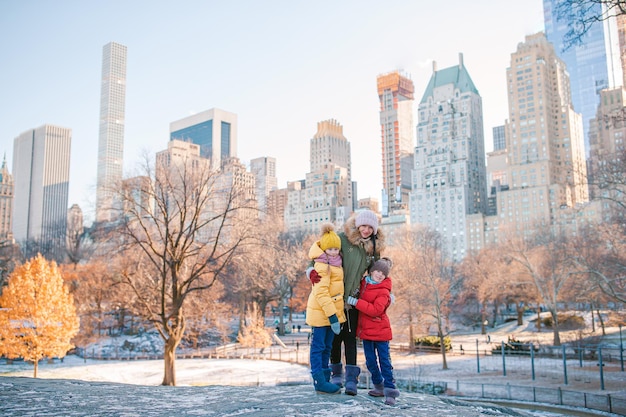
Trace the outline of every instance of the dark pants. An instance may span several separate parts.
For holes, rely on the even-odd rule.
[[[312,338],[310,348],[310,359],[311,373],[314,375],[324,369],[329,368],[329,360],[331,348],[334,336],[335,336],[330,326],[325,326],[321,327],[312,327]]]
[[[363,345],[367,368],[371,374],[373,384],[379,384],[384,381],[384,387],[394,389],[396,388],[391,361],[388,341],[375,341],[363,340]]]
[[[355,308],[346,309],[347,322],[342,325],[340,334],[335,336],[332,345],[330,360],[331,364],[341,363],[342,344],[344,345],[346,365],[352,365],[356,366],[357,362],[357,350],[356,335],[358,316],[358,310]]]

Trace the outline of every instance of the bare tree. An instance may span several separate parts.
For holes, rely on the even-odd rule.
[[[576,255],[574,259],[579,269],[579,273],[590,277],[595,287],[615,301],[626,302],[626,227],[622,221],[609,222],[591,226],[584,229],[579,238],[573,240]]]
[[[515,272],[510,266],[510,262],[497,247],[485,248],[478,252],[469,254],[464,260],[461,266],[461,271],[466,277],[465,290],[474,294],[481,305],[481,333],[486,334],[487,311],[490,304],[493,308],[494,316],[491,320],[493,326],[496,322],[497,306],[502,303],[509,305],[514,304],[516,309],[518,325],[523,325],[523,313],[530,300],[529,284],[515,276]]]
[[[123,211],[119,216],[118,245],[123,256],[119,263],[122,282],[128,286],[136,296],[137,311],[155,326],[164,342],[164,372],[163,385],[176,385],[175,366],[176,350],[185,333],[188,317],[185,310],[191,295],[212,289],[220,276],[227,268],[237,250],[247,241],[256,213],[247,208],[255,205],[241,197],[242,189],[231,179],[225,178],[200,158],[180,158],[175,160],[167,158],[158,159],[154,165],[146,158],[142,179],[141,186],[137,187],[130,182],[118,187],[118,195]],[[217,300],[217,294],[208,293],[205,302],[210,303]]]
[[[434,321],[441,348],[443,369],[448,369],[446,355],[445,337],[449,334],[449,308],[454,296],[458,294],[462,283],[461,276],[456,274],[453,263],[447,258],[443,245],[442,237],[437,233],[429,229],[423,228],[410,231],[404,242],[402,249],[410,255],[406,258],[400,257],[399,264],[395,259],[393,272],[398,278],[404,273],[408,274],[397,279],[399,285],[393,288],[398,302],[410,307],[407,311],[412,314],[413,306],[419,306],[421,314],[431,317]]]
[[[416,253],[420,251],[419,242],[415,237],[416,232],[407,227],[403,230],[397,232],[394,240],[396,244],[387,248],[385,255],[392,260],[393,264],[391,275],[393,282],[393,292],[396,296],[394,304],[389,313],[393,318],[394,327],[406,328],[408,332],[409,349],[413,352],[415,348],[416,336],[422,326],[425,330],[427,326],[423,321],[423,313],[420,302],[420,286],[416,285],[416,281],[420,279],[422,271],[419,263],[414,261]],[[394,328],[394,339],[396,337]]]
[[[565,50],[575,46],[584,44],[584,39],[586,34],[594,24],[600,23],[606,20],[617,16],[626,14],[626,2],[623,0],[556,0],[555,15],[558,21],[567,21],[568,30],[564,36],[563,42]]]
[[[540,301],[549,310],[552,319],[553,339],[553,344],[558,347],[561,343],[559,329],[558,304],[562,301],[562,295],[570,279],[577,274],[578,268],[575,264],[571,246],[566,238],[562,235],[557,235],[549,232],[547,233],[537,233],[531,236],[523,237],[509,237],[505,245],[504,249],[513,266],[517,266],[519,270],[514,274],[522,280],[525,275],[536,290]]]
[[[254,243],[240,249],[234,259],[233,266],[234,270],[228,275],[236,275],[238,280],[227,279],[228,292],[230,296],[236,298],[235,302],[239,304],[240,316],[239,335],[247,325],[246,321],[253,316],[252,310],[261,315],[264,319],[266,308],[269,304],[276,303],[279,313],[278,334],[284,336],[285,328],[283,312],[284,307],[290,306],[294,288],[302,277],[302,272],[305,268],[306,260],[299,237],[281,233],[271,221],[258,224],[254,231],[255,237]]]

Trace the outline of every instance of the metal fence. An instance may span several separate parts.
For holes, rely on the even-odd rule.
[[[445,389],[445,395],[491,399],[503,399],[507,400],[549,404],[564,406],[579,407],[622,415],[626,415],[626,398],[609,394],[598,394],[576,391],[564,390],[560,388],[535,387],[505,384],[485,384],[481,383],[456,381],[456,384],[452,384],[432,382],[413,382],[413,385],[423,387],[419,390],[430,393],[432,389],[438,391]]]

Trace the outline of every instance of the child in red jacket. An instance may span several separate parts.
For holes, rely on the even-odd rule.
[[[377,397],[385,396],[385,404],[394,405],[399,394],[395,384],[389,348],[389,342],[392,338],[392,332],[389,319],[385,312],[391,303],[391,297],[392,283],[389,274],[390,264],[388,260],[382,259],[375,262],[370,269],[370,274],[361,281],[360,294],[358,299],[352,296],[348,297],[347,303],[355,307],[360,312],[357,330],[357,335],[363,342],[366,365],[370,372],[374,388],[367,394]]]

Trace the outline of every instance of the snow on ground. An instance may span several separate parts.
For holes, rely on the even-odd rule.
[[[308,367],[284,362],[263,360],[216,359],[177,359],[176,364],[176,373],[177,385],[184,386],[223,385],[272,385],[308,381],[310,376]],[[85,360],[70,354],[62,362],[57,360],[52,365],[43,361],[39,364],[38,378],[51,379],[73,379],[143,385],[161,385],[164,373],[164,360],[114,361]],[[18,362],[8,365],[4,361],[0,361],[0,376],[33,376],[33,365],[28,363]]]

